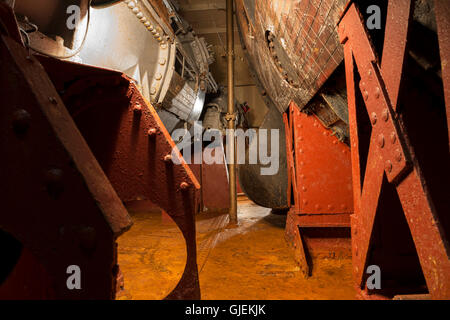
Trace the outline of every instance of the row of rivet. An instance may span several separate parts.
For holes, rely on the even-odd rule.
[[[385,136],[381,133],[378,137],[378,145],[382,150],[386,144]],[[395,152],[395,158],[398,163],[402,162],[403,158],[403,154],[400,148],[397,148]],[[393,170],[393,164],[391,160],[387,160],[385,164],[385,170],[390,174]],[[390,118],[390,114],[387,108],[382,111],[382,118],[384,122],[388,122]],[[378,116],[376,112],[372,112],[370,119],[373,126],[376,126],[378,121]],[[369,93],[366,89],[366,83],[362,81],[362,88],[364,99],[367,101],[369,98]],[[397,141],[397,136],[395,132],[392,132],[390,136],[390,140],[393,145],[395,145]],[[375,98],[378,99],[380,98],[381,90],[378,86],[375,89]],[[370,79],[372,76],[372,72],[370,69],[368,73]]]
[[[136,120],[140,119],[143,113],[143,108],[140,104],[136,104],[133,108],[134,118]],[[152,139],[156,139],[157,136],[159,131],[156,127],[151,127],[147,132],[149,138]],[[172,154],[166,154],[162,159],[163,161],[169,165],[173,164],[173,159]],[[179,186],[182,191],[186,191],[186,190],[190,189],[191,185],[189,183],[185,182],[181,182]]]
[[[156,29],[148,20],[140,10],[135,1],[131,0],[125,0],[124,2],[126,3],[128,7],[144,25],[147,29],[149,31],[153,34],[154,38],[158,41],[163,48],[167,47],[166,46],[166,42],[160,34]]]

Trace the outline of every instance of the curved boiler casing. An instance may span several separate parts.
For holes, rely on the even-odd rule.
[[[310,101],[343,60],[343,51],[338,38],[336,27],[339,18],[345,7],[347,0],[325,1],[289,1],[269,0],[265,1],[249,0],[236,0],[236,14],[243,44],[249,55],[249,62],[257,77],[279,111],[284,112],[292,100],[302,109]]]

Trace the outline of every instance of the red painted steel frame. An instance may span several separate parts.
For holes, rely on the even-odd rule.
[[[7,232],[23,245],[22,256],[17,267],[26,266],[20,277],[16,268],[11,275],[20,281],[14,283],[10,277],[0,289],[0,297],[8,299],[44,299],[114,299],[117,267],[116,238],[131,226],[131,220],[121,202],[64,106],[46,73],[36,59],[28,56],[28,51],[13,39],[2,35],[0,42],[0,67],[2,71],[0,78],[0,91],[3,102],[0,109],[1,155],[1,174],[0,198],[3,207],[0,217],[0,228]],[[82,272],[82,290],[69,290],[66,285],[67,277],[66,269],[72,265],[78,265]],[[35,277],[32,284],[22,282],[30,273]],[[38,292],[30,292],[37,282],[42,282]]]
[[[353,211],[352,183],[350,149],[333,136],[331,132],[322,126],[314,116],[309,116],[301,112],[295,103],[291,103],[289,110],[289,117],[285,112],[284,117],[286,136],[289,186],[287,191],[291,209],[288,215],[286,230],[286,237],[296,250],[296,259],[307,276],[311,270],[306,258],[306,249],[303,242],[301,228],[317,227],[321,228],[350,227],[350,215]]]
[[[131,220],[122,203],[142,198],[150,200],[168,213],[180,228],[186,241],[187,253],[186,267],[180,282],[167,299],[200,299],[200,293],[196,257],[195,216],[198,201],[199,183],[182,157],[153,107],[146,102],[130,79],[120,73],[43,57],[35,57],[19,42],[18,33],[13,31],[16,27],[13,13],[0,4],[1,21],[9,21],[10,30],[0,30],[10,36],[2,36],[0,43],[1,68],[0,87],[2,101],[0,121],[2,158],[1,185],[0,195],[4,208],[0,216],[0,228],[19,240],[24,246],[22,257],[10,277],[0,289],[0,296],[20,298],[87,299],[114,299],[118,272],[116,238],[131,227]],[[82,267],[82,290],[67,290],[67,267],[74,264]],[[36,282],[30,285],[43,290],[31,296],[16,286],[22,283],[30,269],[38,273]],[[182,164],[177,166],[170,160],[176,156]],[[5,290],[16,287],[17,295]]]
[[[122,201],[149,200],[167,213],[179,227],[186,241],[187,253],[187,263],[181,280],[174,291],[169,295],[167,299],[200,299],[200,293],[196,257],[195,217],[198,207],[200,185],[178,150],[155,110],[143,97],[129,78],[120,73],[41,57],[40,60],[59,92],[63,92],[62,98],[71,115]],[[179,165],[174,163],[175,156]]]
[[[450,299],[450,263],[445,239],[427,187],[427,182],[416,159],[407,135],[398,120],[397,105],[405,57],[405,44],[412,12],[412,4],[410,0],[394,1],[390,0],[388,9],[387,31],[381,67],[378,62],[363,21],[355,5],[351,5],[339,24],[339,33],[341,42],[344,46],[352,153],[353,181],[355,212],[352,216],[352,238],[354,275],[358,290],[365,292],[365,274],[374,226],[384,175],[390,183],[395,186],[414,242],[429,292],[434,299]],[[364,106],[358,105],[357,95],[358,85],[373,127],[365,174],[361,174],[357,109]],[[361,79],[359,83],[355,83],[355,75],[354,62],[358,69]],[[448,14],[448,1],[437,2],[437,10],[440,6],[445,6]],[[444,40],[440,37],[441,42],[448,44],[448,29]],[[444,84],[447,89],[450,82],[444,76]],[[439,23],[440,33],[444,27],[449,24]],[[361,184],[361,176],[365,177]],[[444,67],[444,73],[449,71]]]

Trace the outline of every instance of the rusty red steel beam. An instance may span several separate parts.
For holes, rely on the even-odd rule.
[[[126,210],[76,126],[45,71],[37,60],[15,39],[2,35],[0,41],[0,94],[3,102],[0,109],[0,127],[2,138],[0,144],[2,169],[0,175],[1,182],[0,197],[3,207],[0,217],[0,228],[18,240],[24,246],[23,253],[29,253],[31,264],[17,276],[21,280],[35,271],[40,275],[38,268],[42,267],[48,275],[37,292],[31,292],[26,287],[9,283],[13,290],[5,292],[4,286],[0,287],[0,296],[7,298],[20,298],[24,296],[35,299],[47,298],[56,299],[113,299],[115,293],[117,270],[117,251],[116,238],[131,227],[131,220]],[[66,283],[68,277],[67,268],[72,265],[80,266],[82,274],[82,290],[69,290]]]
[[[129,78],[120,73],[41,57],[40,59],[55,85],[62,93],[63,100],[83,135],[117,193],[123,201],[149,200],[167,213],[179,227],[186,241],[187,253],[187,262],[181,281],[167,299],[200,299],[196,251],[195,215],[198,210],[200,184],[186,163],[159,117],[155,109],[143,97]]]
[[[447,121],[447,125],[449,130],[449,146],[450,144],[450,18],[450,2],[445,0],[435,0],[435,12],[437,24],[439,42],[441,58],[442,74],[443,83],[444,87],[444,94],[446,106]]]
[[[0,147],[3,151],[2,166],[10,169],[1,172],[2,183],[1,197],[8,213],[0,215],[0,228],[10,234],[23,244],[22,255],[11,275],[0,289],[0,296],[63,299],[114,299],[118,274],[116,238],[131,227],[131,220],[122,202],[147,198],[167,212],[180,228],[186,241],[188,259],[182,278],[175,289],[168,295],[167,299],[200,299],[200,293],[196,260],[195,215],[197,208],[199,184],[182,157],[153,107],[147,103],[129,78],[120,73],[39,56],[32,56],[21,43],[20,36],[11,37],[17,27],[12,10],[0,4],[2,24],[1,32],[9,36],[2,36],[0,47],[2,73],[0,79],[2,96],[7,103],[0,109],[3,139]],[[82,291],[70,291],[66,286],[66,267],[74,264],[79,265],[83,273]],[[40,272],[41,281],[32,284],[38,293],[21,291],[27,272],[23,270],[26,264]],[[180,165],[173,164],[171,159],[179,159]],[[27,201],[16,201],[17,197],[31,199]],[[15,292],[1,290],[15,288]]]
[[[381,71],[383,75],[390,75],[383,78],[394,110],[397,108],[397,102],[401,84],[406,54],[406,49],[408,38],[409,26],[411,19],[412,21],[414,7],[411,0],[399,0],[395,1],[389,1],[388,5],[386,29],[383,53],[381,64]]]
[[[374,222],[383,175],[386,174],[389,182],[395,185],[413,238],[428,288],[432,297],[437,299],[450,297],[450,265],[443,234],[430,196],[426,186],[426,182],[419,165],[414,156],[406,134],[397,121],[397,116],[386,89],[386,85],[361,17],[354,3],[348,10],[339,25],[339,33],[342,45],[344,43],[352,145],[359,143],[357,132],[358,121],[356,113],[356,87],[353,66],[354,61],[358,67],[361,79],[359,86],[372,124],[372,135],[363,188],[355,191],[355,195],[362,194],[355,200],[355,214],[352,218],[354,268],[355,278],[360,288],[364,286],[364,274]],[[394,76],[393,85],[396,89],[401,78],[401,68],[394,68],[397,74],[384,73],[385,77]],[[359,175],[359,155],[356,150],[352,152],[353,172]],[[361,187],[358,182],[354,182],[354,187]],[[387,26],[387,30],[395,31]],[[385,39],[393,39],[388,35]]]

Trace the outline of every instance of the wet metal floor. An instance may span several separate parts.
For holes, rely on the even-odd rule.
[[[293,259],[293,253],[284,240],[284,232],[285,216],[271,214],[270,209],[262,208],[245,199],[240,199],[239,204],[240,227],[233,229],[226,229],[228,216],[224,215],[206,213],[200,214],[197,220],[198,261],[202,299],[245,300],[284,299],[288,300],[319,299],[353,299],[355,295],[352,282],[352,272],[351,258],[347,256],[333,258],[322,255],[313,259],[314,269],[312,277],[305,279]],[[181,233],[168,217],[159,213],[141,212],[132,213],[134,224],[133,228],[119,239],[119,262],[125,281],[124,290],[118,294],[118,299],[162,299],[174,288],[181,277],[186,259],[185,246]]]

